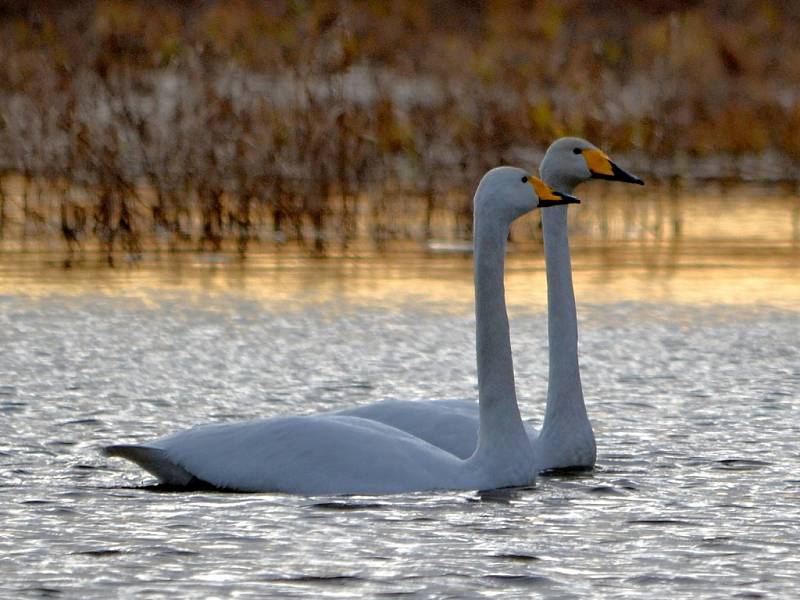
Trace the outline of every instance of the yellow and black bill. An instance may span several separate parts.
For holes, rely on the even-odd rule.
[[[579,199],[573,196],[552,190],[551,188],[540,179],[536,177],[530,177],[529,182],[532,186],[538,198],[538,204],[539,208],[561,205],[572,204],[576,204],[581,203]]]
[[[631,183],[640,185],[644,185],[644,181],[616,165],[605,153],[598,149],[594,148],[588,148],[580,151],[583,155],[592,178]]]

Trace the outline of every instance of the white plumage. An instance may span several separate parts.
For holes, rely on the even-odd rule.
[[[503,269],[506,240],[511,221],[540,205],[576,202],[573,197],[555,193],[520,169],[502,166],[485,174],[475,194],[474,248],[476,303],[476,330],[479,395],[476,444],[468,457],[460,457],[420,437],[379,420],[334,413],[273,418],[228,424],[209,425],[191,429],[142,445],[115,445],[105,448],[106,454],[131,460],[157,476],[164,484],[187,485],[197,480],[222,488],[244,491],[272,491],[305,494],[377,494],[440,489],[483,489],[532,484],[538,469],[517,407],[503,281]]]
[[[570,468],[592,468],[596,459],[596,445],[593,430],[586,411],[579,372],[577,320],[568,237],[567,206],[556,206],[542,212],[548,288],[549,377],[546,409],[541,434],[529,423],[525,423],[533,458],[539,471]],[[472,400],[443,400],[421,401],[389,400],[352,408],[337,413],[371,419],[406,431],[460,457],[469,457],[476,447],[479,416],[478,405]],[[639,184],[644,182],[615,165],[607,155],[584,139],[569,137],[559,139],[549,147],[540,167],[541,178],[549,187],[571,195],[577,185],[591,179],[602,179]]]

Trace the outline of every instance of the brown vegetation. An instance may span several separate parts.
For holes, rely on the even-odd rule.
[[[297,239],[319,254],[331,243],[344,246],[365,233],[380,244],[394,237],[432,237],[434,215],[446,212],[457,231],[469,233],[469,193],[484,170],[503,162],[534,165],[549,142],[563,134],[584,135],[618,154],[651,178],[757,177],[796,181],[800,157],[800,5],[773,0],[691,2],[554,0],[462,3],[451,0],[389,2],[326,0],[299,2],[97,0],[92,2],[4,2],[0,13],[0,237],[15,224],[21,238],[56,231],[70,250],[96,243],[110,259],[118,249],[135,256],[144,244],[167,248],[236,249],[243,257],[252,243]]]

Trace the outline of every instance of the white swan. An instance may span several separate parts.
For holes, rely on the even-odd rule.
[[[548,292],[549,375],[547,401],[541,434],[530,423],[525,423],[533,455],[539,471],[569,468],[592,468],[596,459],[595,437],[586,410],[581,386],[577,347],[577,321],[568,238],[567,206],[560,206],[542,212]],[[477,404],[472,400],[439,400],[425,401],[386,400],[341,411],[334,414],[357,416],[378,421],[406,431],[462,458],[470,456],[476,447],[479,413]],[[569,137],[559,139],[548,148],[540,167],[540,173],[547,186],[570,195],[577,185],[591,179],[604,179],[643,185],[643,181],[619,168],[606,154],[587,141],[579,138]]]
[[[407,432],[374,420],[348,415],[324,414],[284,417],[198,427],[142,445],[117,445],[105,447],[105,454],[129,459],[157,476],[162,482],[183,485],[199,480],[217,487],[242,491],[272,491],[303,494],[377,494],[440,489],[483,489],[530,484],[535,480],[536,469],[516,401],[511,350],[503,281],[506,241],[511,221],[537,207],[577,202],[572,196],[554,193],[539,180],[513,167],[499,167],[484,175],[474,197],[474,246],[477,362],[479,391],[478,445],[469,458],[462,459]]]

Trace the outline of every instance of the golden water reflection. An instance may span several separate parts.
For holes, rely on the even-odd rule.
[[[271,310],[290,311],[316,305],[355,307],[369,305],[402,308],[412,305],[432,310],[463,312],[472,310],[473,293],[471,257],[462,255],[440,255],[408,250],[399,252],[319,259],[309,258],[298,252],[255,255],[240,263],[233,255],[182,255],[158,259],[151,257],[130,265],[109,269],[98,256],[70,269],[64,269],[57,254],[0,254],[0,295],[50,296],[99,294],[125,297],[150,303],[174,299],[224,311],[229,294],[250,299]],[[578,303],[610,303],[630,301],[700,305],[724,304],[743,305],[769,305],[794,310],[800,308],[800,249],[790,244],[650,244],[617,242],[610,245],[580,245],[573,253],[574,281]],[[506,282],[509,305],[513,311],[541,310],[547,301],[542,247],[529,243],[513,245],[508,257]]]

